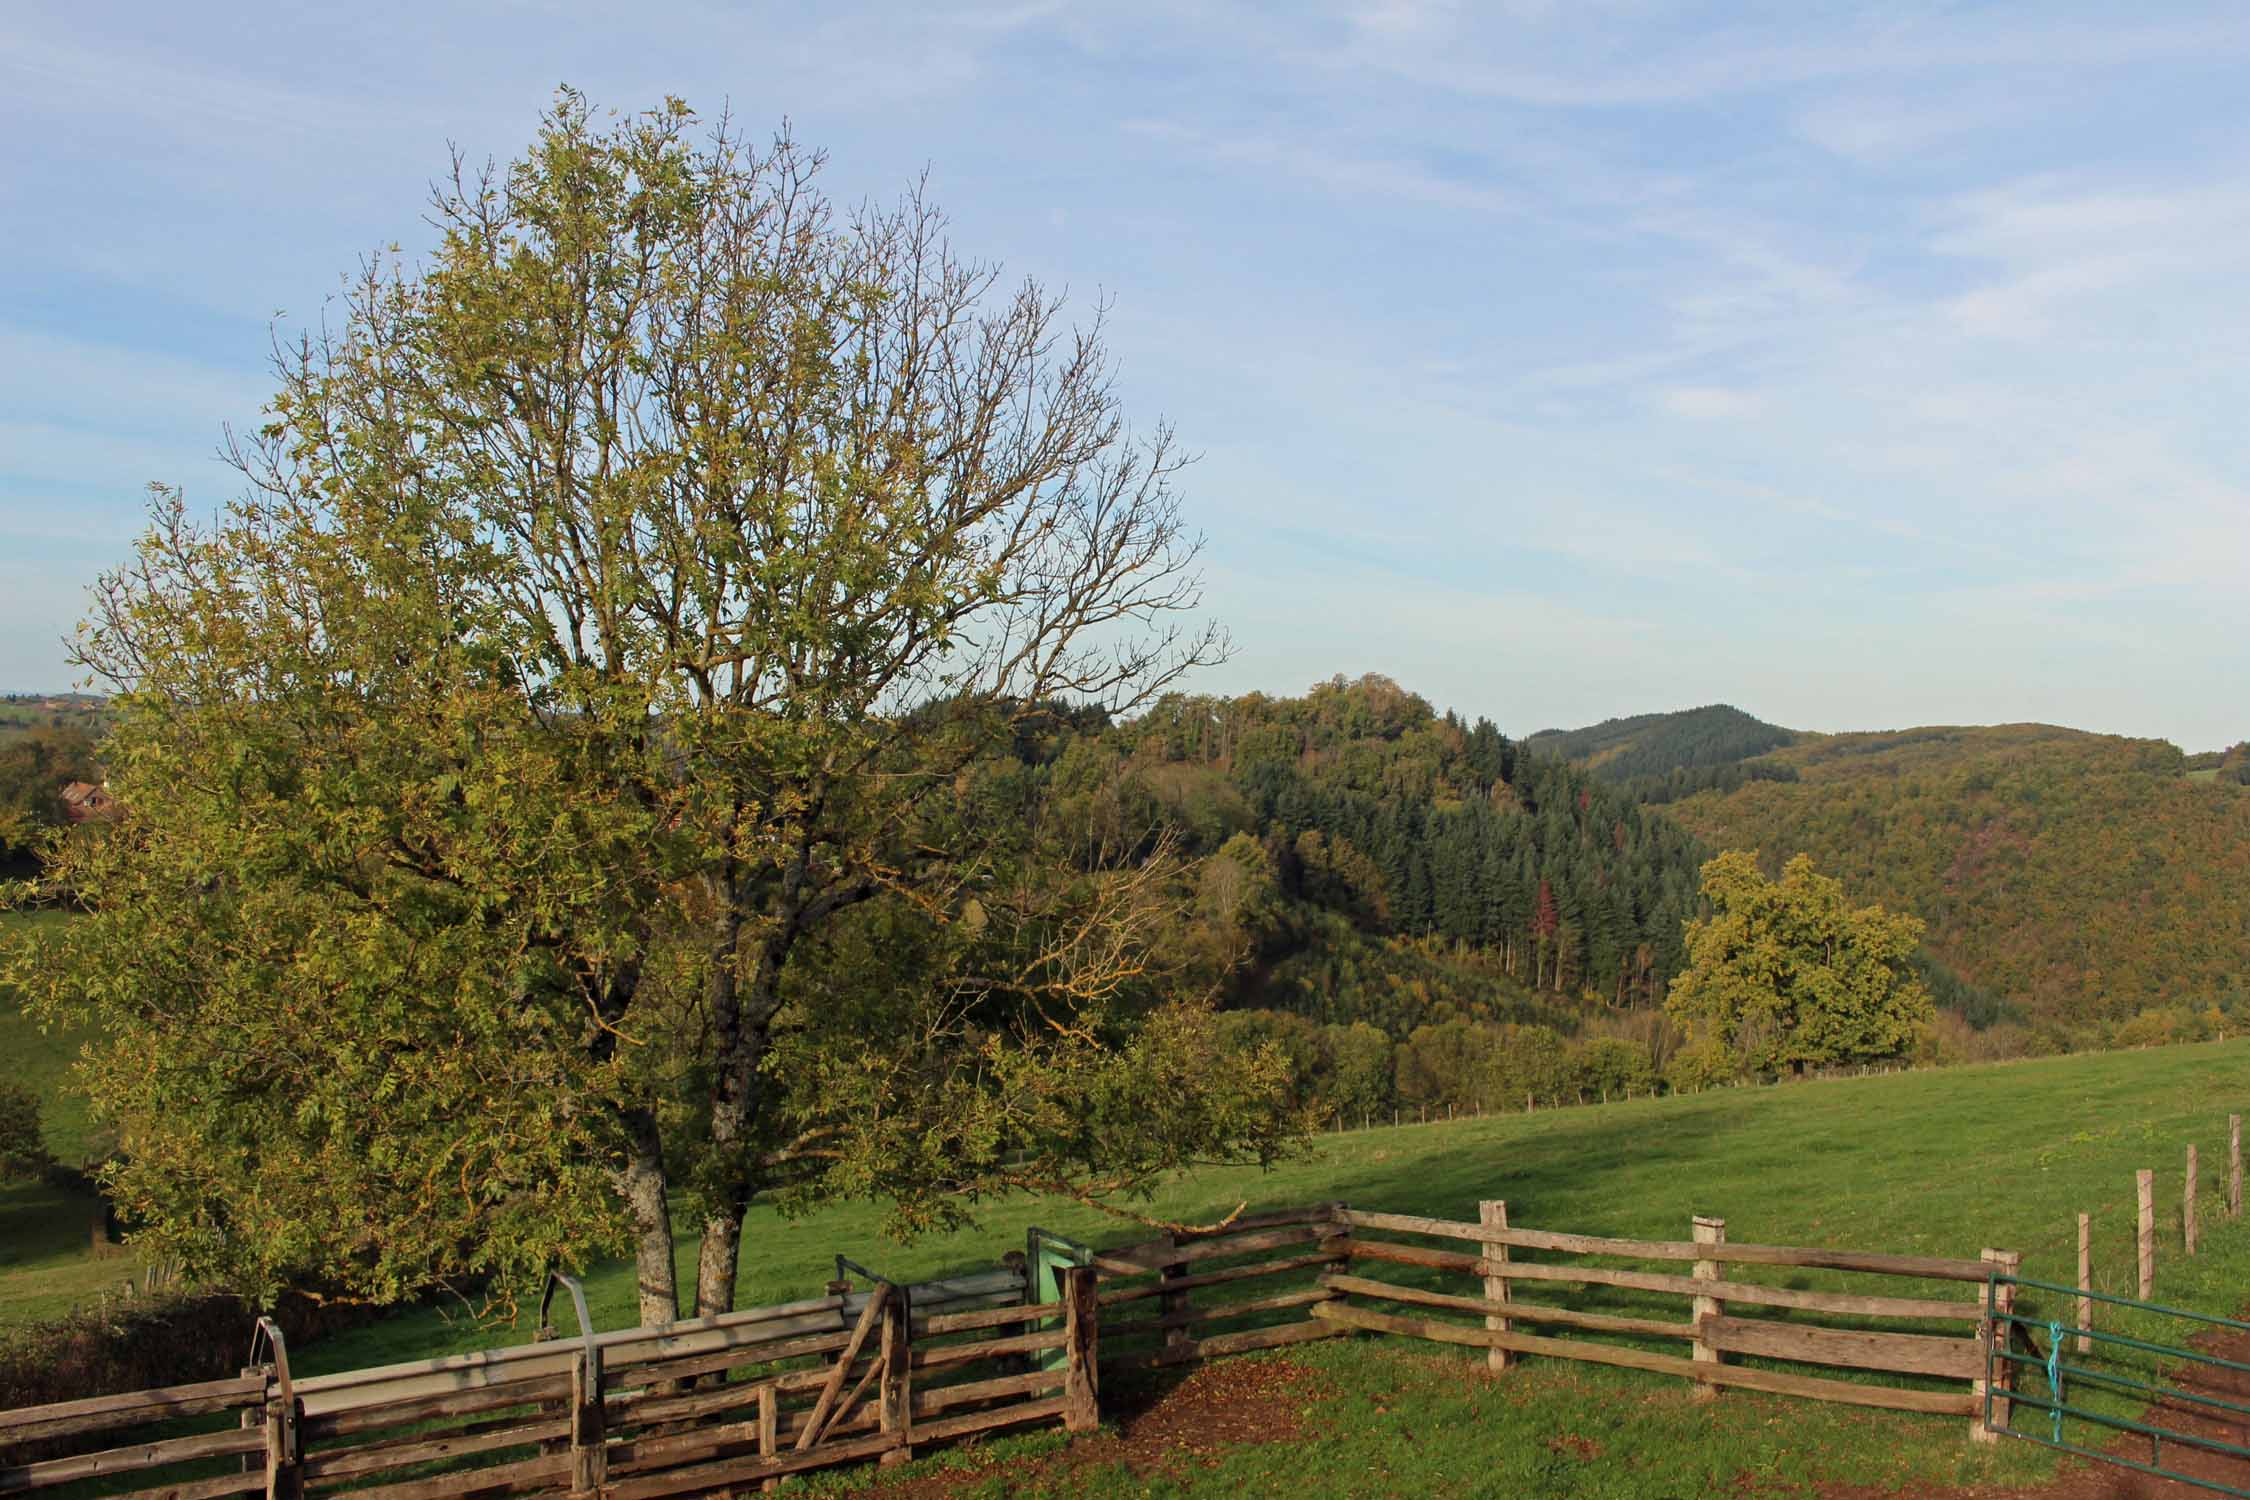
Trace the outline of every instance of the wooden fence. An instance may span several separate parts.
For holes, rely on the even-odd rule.
[[[823,1297],[664,1326],[592,1333],[581,1318],[579,1337],[295,1380],[270,1323],[260,1333],[268,1359],[238,1378],[0,1413],[0,1444],[86,1449],[0,1467],[0,1495],[131,1474],[133,1500],[209,1500],[234,1495],[297,1496],[347,1491],[357,1500],[434,1500],[477,1493],[638,1500],[694,1494],[868,1458],[905,1458],[918,1446],[999,1428],[1053,1422],[1078,1431],[1097,1425],[1094,1273],[1067,1271],[1055,1300],[1028,1303],[1020,1267],[908,1288],[874,1279],[864,1291],[840,1277]],[[1034,1353],[1051,1353],[1050,1368],[1023,1368]]]
[[[1336,1202],[1242,1218],[1211,1234],[1171,1234],[1097,1250],[1034,1231],[1027,1255],[980,1274],[902,1286],[843,1259],[823,1297],[660,1327],[591,1332],[573,1282],[579,1336],[293,1381],[278,1334],[263,1324],[264,1361],[237,1378],[0,1413],[0,1444],[85,1449],[0,1466],[0,1495],[130,1474],[134,1500],[349,1493],[357,1500],[429,1500],[477,1494],[641,1500],[777,1482],[783,1475],[854,1461],[904,1459],[918,1446],[1035,1422],[1085,1430],[1099,1423],[1099,1368],[1156,1367],[1367,1331],[1484,1348],[1494,1370],[1530,1354],[1681,1376],[1707,1395],[1725,1387],[1970,1419],[1983,1437],[1984,1403],[1990,1343],[2018,1258],[1995,1250],[1977,1261],[1727,1242],[1724,1221],[1698,1218],[1685,1241],[1641,1241],[1511,1227],[1505,1202],[1485,1202],[1475,1222],[1359,1210]],[[1940,1283],[1967,1297],[1808,1289],[1737,1278],[1741,1269],[1776,1266]],[[1808,1375],[1775,1364],[1873,1372],[1877,1381]],[[1685,1302],[1685,1316],[1652,1316],[1669,1298]],[[1994,1422],[2007,1421],[2006,1388],[1995,1391]]]
[[[1490,1201],[1475,1222],[1366,1211],[1330,1204],[1242,1219],[1218,1234],[1168,1236],[1086,1254],[1101,1278],[1103,1364],[1160,1365],[1365,1331],[1485,1348],[1495,1370],[1524,1354],[1571,1359],[1679,1376],[1708,1394],[1730,1386],[1825,1401],[1971,1418],[1974,1435],[1983,1437],[1983,1385],[1996,1308],[1987,1305],[1990,1273],[2013,1274],[2018,1258],[1997,1250],[1972,1260],[1726,1242],[1724,1220],[1697,1219],[1685,1241],[1632,1240],[1509,1227],[1505,1202]],[[1800,1289],[1731,1278],[1731,1267],[1801,1268],[1942,1283],[1954,1296]],[[1643,1304],[1684,1301],[1680,1315],[1584,1305],[1605,1298]],[[1873,1372],[1888,1383],[1803,1374],[1774,1364]],[[1459,1291],[1434,1286],[1451,1275],[1467,1282]],[[1652,1341],[1682,1345],[1675,1353],[1640,1346]]]
[[[1214,1233],[1166,1235],[1092,1253],[1086,1258],[1101,1280],[1101,1360],[1110,1366],[1162,1366],[1333,1336],[1339,1330],[1313,1319],[1312,1308],[1338,1295],[1319,1279],[1344,1264],[1346,1228],[1339,1203],[1245,1216]],[[1297,1312],[1298,1317],[1276,1321],[1274,1313]]]
[[[2014,1273],[2016,1256],[1996,1250],[1972,1260],[1726,1242],[1724,1220],[1698,1218],[1685,1241],[1646,1241],[1509,1227],[1505,1202],[1491,1201],[1475,1223],[1345,1209],[1347,1267],[1321,1278],[1336,1297],[1312,1306],[1312,1317],[1341,1330],[1367,1330],[1485,1348],[1495,1369],[1526,1353],[1619,1366],[1685,1378],[1707,1392],[1733,1387],[1846,1404],[1969,1417],[1982,1438],[1987,1349],[1995,1324],[1989,1276]],[[1803,1289],[1730,1278],[1731,1267],[1790,1267],[1930,1281],[1975,1288],[1968,1298]],[[1686,1317],[1657,1317],[1548,1302],[1536,1294],[1592,1287],[1686,1302]],[[1413,1267],[1472,1279],[1474,1294],[1446,1292],[1365,1275],[1360,1267]],[[1729,1362],[1740,1355],[1767,1362],[1875,1372],[1915,1383],[1870,1383]],[[1656,1353],[1618,1339],[1667,1341],[1686,1346],[1683,1353]],[[1477,1246],[1467,1252],[1417,1243],[1434,1239]],[[1583,1261],[1658,1263],[1661,1271]],[[1414,1308],[1416,1315],[1377,1311],[1369,1303]],[[1432,1313],[1481,1315],[1481,1326]],[[1961,1331],[1920,1332],[1932,1324]]]

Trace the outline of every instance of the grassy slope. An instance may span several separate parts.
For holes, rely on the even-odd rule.
[[[2214,1205],[2227,1115],[2250,1103],[2250,1042],[2235,1042],[1676,1098],[1324,1138],[1318,1157],[1271,1172],[1208,1172],[1161,1195],[1158,1211],[1193,1218],[1232,1206],[1340,1198],[1366,1206],[1473,1218],[1478,1198],[1505,1197],[1518,1225],[1684,1239],[1691,1213],[1725,1215],[1731,1238],[1970,1256],[1989,1245],[2025,1251],[2025,1275],[2067,1281],[2074,1262],[2076,1211],[2096,1209],[2097,1272],[2113,1288],[2129,1281],[2132,1170],[2156,1167],[2166,1246],[2177,1245],[2181,1149],[2199,1144]],[[1232,1453],[1180,1494],[1390,1494],[1421,1485],[1448,1494],[1688,1495],[1755,1478],[1765,1493],[1795,1493],[1811,1473],[1876,1484],[1911,1476],[2000,1480],[2038,1474],[2044,1462],[2027,1444],[1972,1451],[1958,1422],[1730,1395],[1712,1406],[1692,1405],[1675,1381],[1537,1361],[1498,1384],[1461,1380],[1452,1354],[1356,1339],[1301,1352],[1334,1385],[1309,1442]],[[741,1290],[745,1303],[805,1295],[819,1287],[839,1250],[903,1279],[988,1263],[1032,1222],[1102,1239],[1133,1237],[1084,1209],[1012,1204],[994,1207],[983,1230],[895,1248],[880,1241],[869,1208],[844,1204],[795,1223],[755,1214]],[[304,1350],[302,1365],[325,1370],[519,1340],[525,1333],[420,1312]],[[2157,1286],[2161,1301],[2233,1311],[2250,1267],[2250,1227],[2206,1219],[2207,1253],[2192,1263],[2168,1253]],[[630,1321],[631,1278],[624,1266],[598,1268],[588,1283],[599,1326]],[[1879,1280],[1744,1269],[1745,1278],[1881,1289]],[[1588,1437],[1600,1456],[1556,1453],[1544,1438],[1566,1430]],[[1067,1480],[1092,1495],[1143,1491],[1095,1473]]]
[[[1799,768],[1797,783],[1762,782],[1674,802],[1663,811],[1718,847],[1754,847],[1776,862],[1802,850],[1860,897],[1913,911],[1930,922],[1930,950],[1963,977],[2039,1016],[2078,1026],[2114,1022],[2148,1005],[2203,1002],[2241,989],[2250,923],[2250,798],[2243,789],[2185,777],[2172,746],[2031,725],[1819,737],[1767,757]]]
[[[61,1315],[92,1300],[135,1271],[137,1261],[128,1254],[94,1258],[89,1252],[89,1224],[101,1207],[94,1197],[37,1183],[0,1185],[0,1326]],[[18,1009],[11,994],[0,989],[0,1051],[11,1079],[29,1085],[42,1101],[42,1128],[49,1151],[60,1161],[77,1165],[99,1151],[83,1099],[67,1087],[69,1070],[80,1047],[76,1035],[45,1032]],[[61,917],[0,913],[0,930]]]

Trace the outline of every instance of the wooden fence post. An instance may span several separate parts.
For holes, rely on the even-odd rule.
[[[270,1317],[259,1317],[254,1327],[251,1356],[254,1361],[262,1344],[269,1356],[269,1362],[244,1372],[265,1374],[264,1396],[261,1414],[264,1431],[264,1495],[267,1500],[304,1500],[299,1403],[294,1391],[285,1337]],[[251,1424],[251,1413],[245,1409],[240,1419],[245,1427]],[[252,1469],[252,1461],[245,1455],[244,1470]]]
[[[2198,1237],[2197,1202],[2198,1172],[2198,1147],[2190,1143],[2186,1148],[2185,1178],[2183,1190],[2183,1241],[2185,1254],[2191,1257],[2197,1253]]]
[[[2020,1269],[2021,1255],[2017,1252],[1993,1252],[2000,1276],[2008,1279],[1996,1288],[1995,1314],[2003,1318],[2013,1313],[2017,1290],[2012,1281]],[[2009,1397],[2015,1383],[2014,1366],[2010,1360],[2000,1360],[1995,1374],[1993,1412],[1999,1426],[2004,1430],[2009,1424],[2012,1413],[2012,1402]],[[2002,1321],[1996,1333],[2003,1351],[2008,1348],[2014,1324]]]
[[[2230,1114],[2229,1119],[2229,1171],[2227,1204],[2229,1218],[2239,1218],[2242,1211],[2242,1171],[2241,1118],[2240,1114]]]
[[[761,1459],[771,1461],[780,1457],[778,1403],[775,1385],[770,1380],[757,1386],[757,1450]],[[767,1477],[761,1483],[761,1491],[769,1492],[777,1489],[782,1481],[777,1477]]]
[[[1707,1341],[1703,1327],[1705,1318],[1716,1318],[1723,1315],[1724,1303],[1716,1298],[1698,1295],[1693,1299],[1691,1316],[1696,1326],[1692,1357],[1696,1363],[1723,1364],[1721,1353]],[[1725,1245],[1725,1218],[1696,1216],[1692,1220],[1692,1238],[1698,1245],[1716,1248]],[[1693,1263],[1692,1278],[1701,1281],[1717,1281],[1722,1279],[1722,1261],[1715,1256],[1708,1259],[1699,1259]],[[1693,1388],[1693,1399],[1710,1400],[1717,1396],[1717,1387],[1699,1381]]]
[[[2136,1173],[2138,1217],[2137,1231],[2138,1265],[2138,1298],[2143,1301],[2152,1300],[2154,1287],[2155,1249],[2153,1170],[2143,1169]]]
[[[582,1344],[572,1370],[571,1425],[570,1451],[572,1496],[598,1497],[607,1480],[607,1459],[602,1367],[599,1348],[589,1343]]]
[[[1092,1266],[1065,1268],[1061,1274],[1065,1336],[1065,1428],[1071,1432],[1087,1432],[1100,1426],[1098,1387],[1098,1313],[1097,1272]]]
[[[1989,1386],[1981,1373],[1970,1382],[1973,1402],[1971,1436],[1974,1441],[1995,1442],[2009,1423],[2012,1406],[2005,1393],[2012,1390],[2012,1364],[2001,1356],[2009,1349],[2013,1325],[2005,1319],[2014,1310],[2015,1286],[1996,1282],[1995,1277],[2013,1278],[2020,1263],[2020,1254],[1987,1248],[1979,1256],[1991,1269],[1980,1297],[1980,1316],[1977,1334],[1980,1352],[1990,1351],[1987,1363],[1994,1376]]]
[[[1509,1261],[1509,1248],[1503,1244],[1487,1242],[1482,1246],[1486,1269],[1483,1281],[1483,1294],[1486,1301],[1504,1303],[1510,1300],[1509,1282],[1504,1275],[1493,1274],[1495,1264]],[[1506,1229],[1508,1225],[1507,1206],[1505,1200],[1485,1200],[1480,1203],[1480,1223],[1487,1228]],[[1496,1347],[1488,1350],[1488,1369],[1493,1372],[1507,1371],[1515,1361],[1511,1351]],[[1489,1331],[1510,1332],[1511,1322],[1504,1316],[1488,1313],[1484,1325]]]
[[[903,1292],[887,1303],[880,1335],[879,1430],[893,1437],[895,1444],[881,1455],[879,1464],[886,1467],[909,1461],[912,1456],[911,1429],[911,1341],[910,1306]]]
[[[1184,1359],[1192,1339],[1186,1324],[1189,1305],[1189,1293],[1165,1291],[1159,1298],[1160,1313],[1166,1324],[1163,1334],[1164,1354],[1168,1360]],[[1159,1272],[1160,1282],[1167,1283],[1187,1275],[1187,1265],[1175,1262],[1163,1265]],[[1167,1252],[1176,1252],[1179,1247],[1178,1235],[1167,1233],[1164,1242]]]
[[[2082,1212],[2078,1216],[2078,1258],[2077,1285],[2082,1295],[2077,1299],[2077,1321],[2080,1332],[2076,1341],[2077,1353],[2091,1354],[2093,1342],[2085,1331],[2092,1327],[2093,1313],[2093,1301],[2085,1293],[2090,1292],[2092,1280],[2091,1245],[2091,1215]]]

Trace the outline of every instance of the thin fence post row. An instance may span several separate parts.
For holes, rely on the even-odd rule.
[[[1498,1267],[1510,1258],[1506,1244],[1488,1242],[1482,1246],[1485,1269],[1482,1294],[1488,1302],[1506,1302],[1510,1300],[1509,1282],[1505,1275],[1498,1272]],[[1480,1222],[1484,1227],[1505,1230],[1508,1226],[1507,1203],[1503,1200],[1487,1200],[1480,1203]],[[1507,1371],[1514,1362],[1513,1353],[1500,1347],[1488,1349],[1487,1368],[1494,1372]],[[1489,1330],[1505,1333],[1513,1326],[1505,1316],[1487,1314],[1484,1325]]]
[[[1723,1364],[1721,1352],[1707,1340],[1706,1320],[1723,1316],[1724,1303],[1717,1298],[1699,1295],[1693,1298],[1691,1316],[1696,1328],[1692,1357],[1697,1364]],[[1697,1245],[1711,1247],[1715,1251],[1725,1243],[1727,1222],[1724,1218],[1699,1216],[1692,1218],[1692,1238]],[[1699,1281],[1714,1282],[1722,1279],[1722,1260],[1714,1257],[1693,1262],[1692,1279]],[[1693,1400],[1712,1400],[1718,1395],[1716,1387],[1700,1381],[1692,1389]]]
[[[2198,1152],[2196,1144],[2189,1144],[2186,1148],[2185,1177],[2183,1191],[2183,1252],[2190,1257],[2196,1255],[2198,1246],[2197,1200],[2198,1172]]]
[[[2144,1301],[2153,1300],[2155,1266],[2154,1174],[2152,1169],[2141,1169],[2136,1173],[2137,1224],[2138,1299]]]
[[[2077,1285],[2081,1294],[2077,1300],[2077,1325],[2080,1331],[2076,1340],[2077,1353],[2091,1354],[2093,1342],[2088,1332],[2092,1327],[2094,1301],[2086,1294],[2092,1290],[2091,1215],[2082,1211],[2078,1216],[2078,1246]]]

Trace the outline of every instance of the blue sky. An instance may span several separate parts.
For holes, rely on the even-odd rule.
[[[835,196],[892,195],[926,165],[963,248],[1069,289],[1082,307],[1107,297],[1129,412],[1170,419],[1203,459],[1186,480],[1189,513],[1208,536],[1208,597],[1239,649],[1201,688],[1293,692],[1335,672],[1379,671],[1513,732],[1722,699],[1804,729],[2038,720],[2214,747],[2250,734],[2250,116],[2242,106],[2250,11],[2242,6],[1517,0],[1494,4],[1195,5],[566,3],[190,6],[14,0],[0,26],[0,550],[0,687],[54,687],[87,581],[128,549],[147,480],[175,482],[209,505],[233,491],[214,446],[262,403],[268,328],[312,320],[363,251],[426,238],[420,208],[450,142],[504,158],[524,142],[557,82],[628,109],[673,93],[827,148]]]

